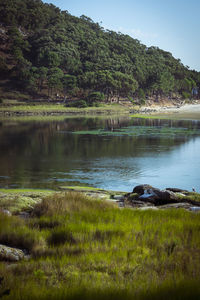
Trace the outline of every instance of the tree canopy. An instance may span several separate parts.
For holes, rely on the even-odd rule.
[[[83,15],[79,18],[70,15],[67,11],[63,11],[51,4],[46,4],[39,0],[0,0],[0,14],[1,24],[6,30],[7,41],[1,39],[0,51],[5,51],[4,43],[8,44],[8,51],[12,58],[12,65],[7,73],[10,78],[17,79],[25,89],[34,89],[40,92],[46,87],[50,95],[59,91],[63,96],[70,95],[88,95],[93,92],[103,93],[106,99],[125,97],[133,97],[137,95],[170,95],[174,93],[192,95],[192,88],[200,88],[200,73],[184,66],[179,59],[175,59],[172,54],[156,47],[147,47],[137,40],[129,36],[102,28],[99,24],[94,22],[88,17]],[[10,62],[10,56],[5,55],[6,59],[1,59],[0,67],[3,71]]]

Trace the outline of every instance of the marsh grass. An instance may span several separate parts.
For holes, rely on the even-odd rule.
[[[20,112],[24,114],[28,113],[29,115],[30,113],[37,114],[60,113],[70,113],[68,114],[75,113],[80,114],[107,113],[129,113],[129,109],[128,108],[118,104],[103,104],[99,107],[91,107],[81,108],[67,107],[63,104],[58,104],[54,103],[56,104],[28,104],[22,105],[2,106],[0,109],[1,112],[9,112],[13,113]]]
[[[11,289],[11,294],[6,299],[96,299],[180,299],[197,299],[200,295],[200,289],[197,280],[200,275],[200,262],[199,258],[200,240],[200,221],[199,214],[191,213],[181,209],[173,210],[144,211],[125,209],[121,210],[106,202],[102,201],[92,200],[82,195],[71,192],[51,195],[44,199],[34,210],[34,217],[26,222],[12,217],[1,217],[1,224],[6,230],[7,234],[15,234],[15,239],[23,237],[24,241],[23,247],[29,247],[32,259],[28,261],[21,262],[9,268],[0,262],[0,274],[6,277],[6,286]],[[34,243],[29,246],[28,237],[34,238]],[[0,236],[4,233],[2,229]],[[13,227],[18,228],[13,231]]]
[[[97,200],[92,199],[84,195],[77,192],[65,192],[67,193],[62,193],[48,197],[45,198],[39,203],[34,207],[33,214],[34,215],[38,217],[43,215],[50,216],[74,212],[82,212],[95,209],[101,209],[112,208],[115,206],[114,205],[108,202]]]
[[[11,217],[4,215],[0,213],[0,244],[3,244],[8,246],[23,249],[21,250],[25,249],[31,252],[36,245],[42,244],[42,238],[38,232],[39,231],[29,229],[25,224],[24,221],[16,217]]]

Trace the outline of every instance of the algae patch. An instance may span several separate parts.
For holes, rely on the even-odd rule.
[[[76,131],[72,132],[72,134],[83,135],[87,135],[108,136],[131,136],[135,137],[139,136],[143,136],[160,137],[165,138],[172,137],[176,137],[195,136],[199,136],[200,134],[200,130],[198,129],[192,129],[175,127],[161,126],[131,126],[127,127],[111,130],[103,129],[94,130],[82,131]]]

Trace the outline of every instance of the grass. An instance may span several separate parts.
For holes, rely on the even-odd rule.
[[[60,186],[61,189],[66,189],[68,190],[81,191],[79,190],[84,191],[102,191],[106,192],[107,191],[99,188],[98,188],[87,186]]]
[[[154,114],[133,114],[131,115],[130,116],[130,117],[135,118],[150,119],[168,119],[166,120],[170,119],[169,117],[161,116]]]
[[[129,112],[129,109],[121,105],[117,104],[103,104],[99,107],[76,108],[70,107],[65,107],[64,104],[39,104],[31,105],[25,104],[27,105],[21,105],[3,106],[0,108],[0,112],[20,113],[25,114],[30,114],[32,113],[37,115],[38,114],[59,113],[70,113],[68,114],[75,113],[81,114],[100,113],[124,113]]]
[[[32,254],[32,260],[24,261],[9,267],[4,263],[0,263],[0,275],[5,277],[2,289],[10,289],[10,295],[5,299],[75,299],[188,299],[198,299],[200,295],[200,289],[198,279],[200,275],[200,262],[199,258],[200,240],[200,222],[199,215],[181,209],[175,210],[142,211],[126,209],[120,210],[111,203],[103,201],[93,200],[79,193],[67,192],[48,196],[34,208],[31,219],[25,221],[15,217],[8,217],[0,214],[0,241],[13,246],[22,246]]]

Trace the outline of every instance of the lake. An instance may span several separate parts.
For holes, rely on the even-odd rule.
[[[13,121],[1,121],[0,126],[0,187],[13,188],[53,188],[61,186],[73,185],[92,186],[110,190],[131,191],[135,185],[147,183],[159,188],[172,187],[177,187],[191,190],[193,187],[200,192],[200,174],[199,170],[200,164],[200,121],[186,121],[142,119],[124,116],[114,117],[67,118],[61,121],[23,121],[19,122]]]

